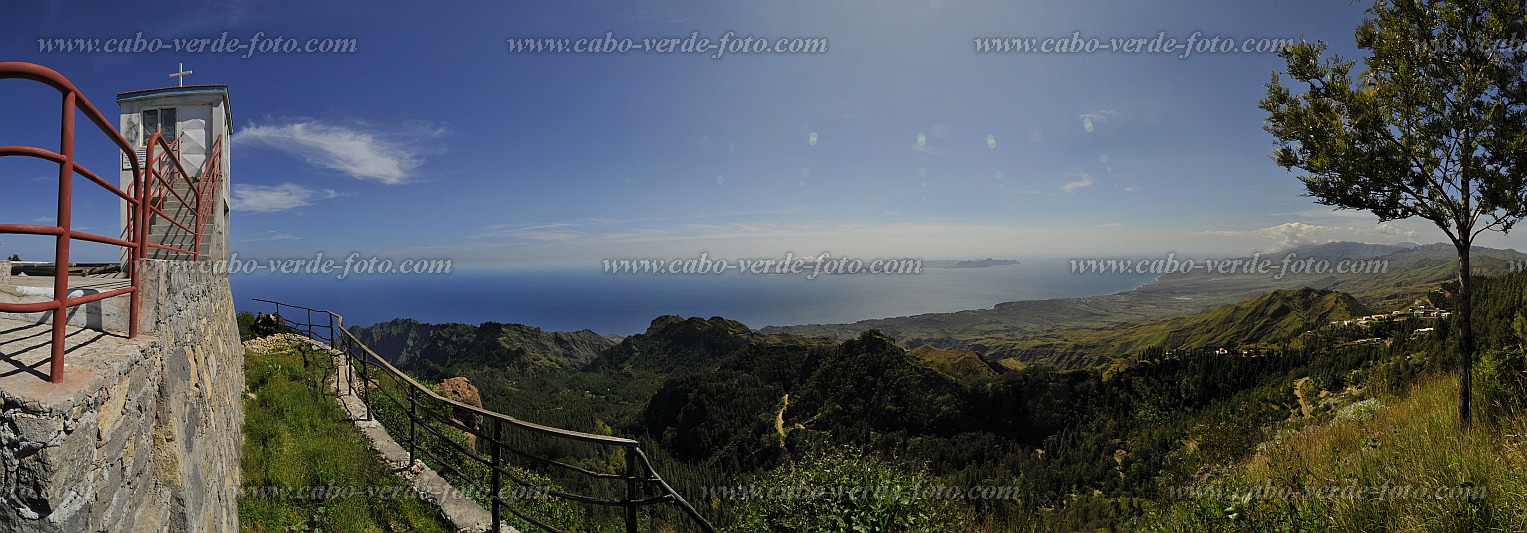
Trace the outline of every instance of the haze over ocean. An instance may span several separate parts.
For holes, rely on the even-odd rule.
[[[258,298],[329,310],[345,316],[347,326],[364,326],[397,318],[410,318],[430,323],[451,322],[478,324],[488,321],[525,324],[552,331],[592,330],[602,334],[628,335],[644,331],[653,319],[664,314],[707,317],[716,316],[737,320],[755,329],[767,326],[852,322],[867,319],[988,308],[1000,302],[1099,295],[1135,289],[1153,279],[1153,275],[1071,275],[1065,259],[1034,259],[1019,264],[978,268],[924,268],[919,275],[825,275],[808,280],[805,275],[760,275],[731,272],[705,275],[604,274],[599,264],[459,270],[443,275],[376,276],[352,275],[341,281],[325,275],[244,274],[232,276],[233,292],[241,311],[270,311],[270,306],[249,299]]]

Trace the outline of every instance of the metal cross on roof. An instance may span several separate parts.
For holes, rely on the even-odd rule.
[[[178,84],[179,87],[183,87],[184,76],[194,73],[184,69],[183,63],[180,62],[178,72],[170,74],[168,77],[177,78]]]

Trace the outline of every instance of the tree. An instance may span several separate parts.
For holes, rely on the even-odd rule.
[[[1306,90],[1296,97],[1275,72],[1259,107],[1270,113],[1264,128],[1277,139],[1275,161],[1287,170],[1301,169],[1307,193],[1323,205],[1371,211],[1382,222],[1419,216],[1436,224],[1450,239],[1458,253],[1459,307],[1456,311],[1460,377],[1459,418],[1465,428],[1471,424],[1472,367],[1476,350],[1471,322],[1470,246],[1486,230],[1508,232],[1527,212],[1527,84],[1523,77],[1526,53],[1517,39],[1524,35],[1524,6],[1521,0],[1376,0],[1355,32],[1357,47],[1372,52],[1363,60],[1367,69],[1354,73],[1355,63],[1334,55],[1322,63],[1325,43],[1302,42],[1280,51],[1290,78]]]
[[[21,260],[18,254],[12,254],[8,260],[9,261],[19,261]]]

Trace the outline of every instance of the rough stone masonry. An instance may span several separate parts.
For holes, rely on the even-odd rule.
[[[52,384],[23,368],[47,354],[46,326],[0,319],[0,531],[36,532],[129,531],[172,532],[236,531],[242,418],[243,357],[227,275],[202,272],[191,263],[147,260],[140,267],[143,295],[139,338],[131,340],[87,329],[71,329],[64,383]]]

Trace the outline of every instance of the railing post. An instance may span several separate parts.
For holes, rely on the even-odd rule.
[[[410,424],[409,433],[409,466],[411,468],[415,460],[416,434],[417,416],[417,404],[413,387],[407,387],[408,391],[409,411],[409,420]]]
[[[353,372],[350,372],[351,367],[347,351],[342,349],[341,346],[346,344],[348,339],[341,336],[335,336],[331,342],[330,348],[338,352],[339,361],[338,364],[341,365],[336,367],[336,397],[343,396],[340,374],[342,372],[346,372],[345,381],[353,382]],[[334,321],[334,315],[330,313],[331,325]]]
[[[361,382],[359,392],[362,403],[366,409],[364,420],[368,421],[372,420],[371,409],[369,398],[369,390],[370,384],[368,366],[369,355],[366,351],[362,350],[360,356],[361,361],[360,366]],[[350,359],[354,362],[354,357]]]
[[[136,337],[141,305],[143,301],[143,284],[141,280],[140,260],[146,258],[147,248],[147,233],[144,227],[146,223],[144,212],[147,203],[145,165],[143,161],[139,161],[135,152],[128,151],[125,155],[131,159],[133,172],[132,183],[129,192],[132,198],[129,202],[133,207],[129,211],[131,234],[127,238],[135,244],[129,258],[129,273],[133,285],[137,288],[130,297],[130,317],[129,332],[131,337]]]
[[[144,239],[145,246],[144,250],[146,259],[148,252],[147,245],[152,234],[150,226],[154,221],[156,216],[153,212],[155,200],[155,194],[154,190],[160,180],[160,173],[156,171],[157,157],[156,151],[157,147],[156,139],[159,134],[156,133],[145,141],[145,155],[143,160],[144,168],[144,201],[141,206],[143,211],[142,218],[144,223],[139,230]]]
[[[491,531],[499,533],[502,514],[501,508],[503,495],[501,454],[499,440],[501,436],[500,423],[497,419],[492,419],[492,437],[489,442],[492,466],[491,473],[491,484],[493,492],[491,496],[491,512],[492,526]]]
[[[63,114],[60,131],[60,155],[64,156],[59,166],[57,222],[60,232],[55,241],[55,257],[54,304],[51,342],[50,379],[51,383],[61,383],[63,379],[67,319],[68,277],[68,266],[72,227],[72,186],[74,171],[74,142],[76,103],[77,94],[71,91],[64,95],[62,108]]]
[[[635,502],[638,497],[639,486],[638,479],[638,462],[634,447],[629,446],[625,448],[627,485],[625,501],[626,529],[627,533],[638,533],[638,512]]]

